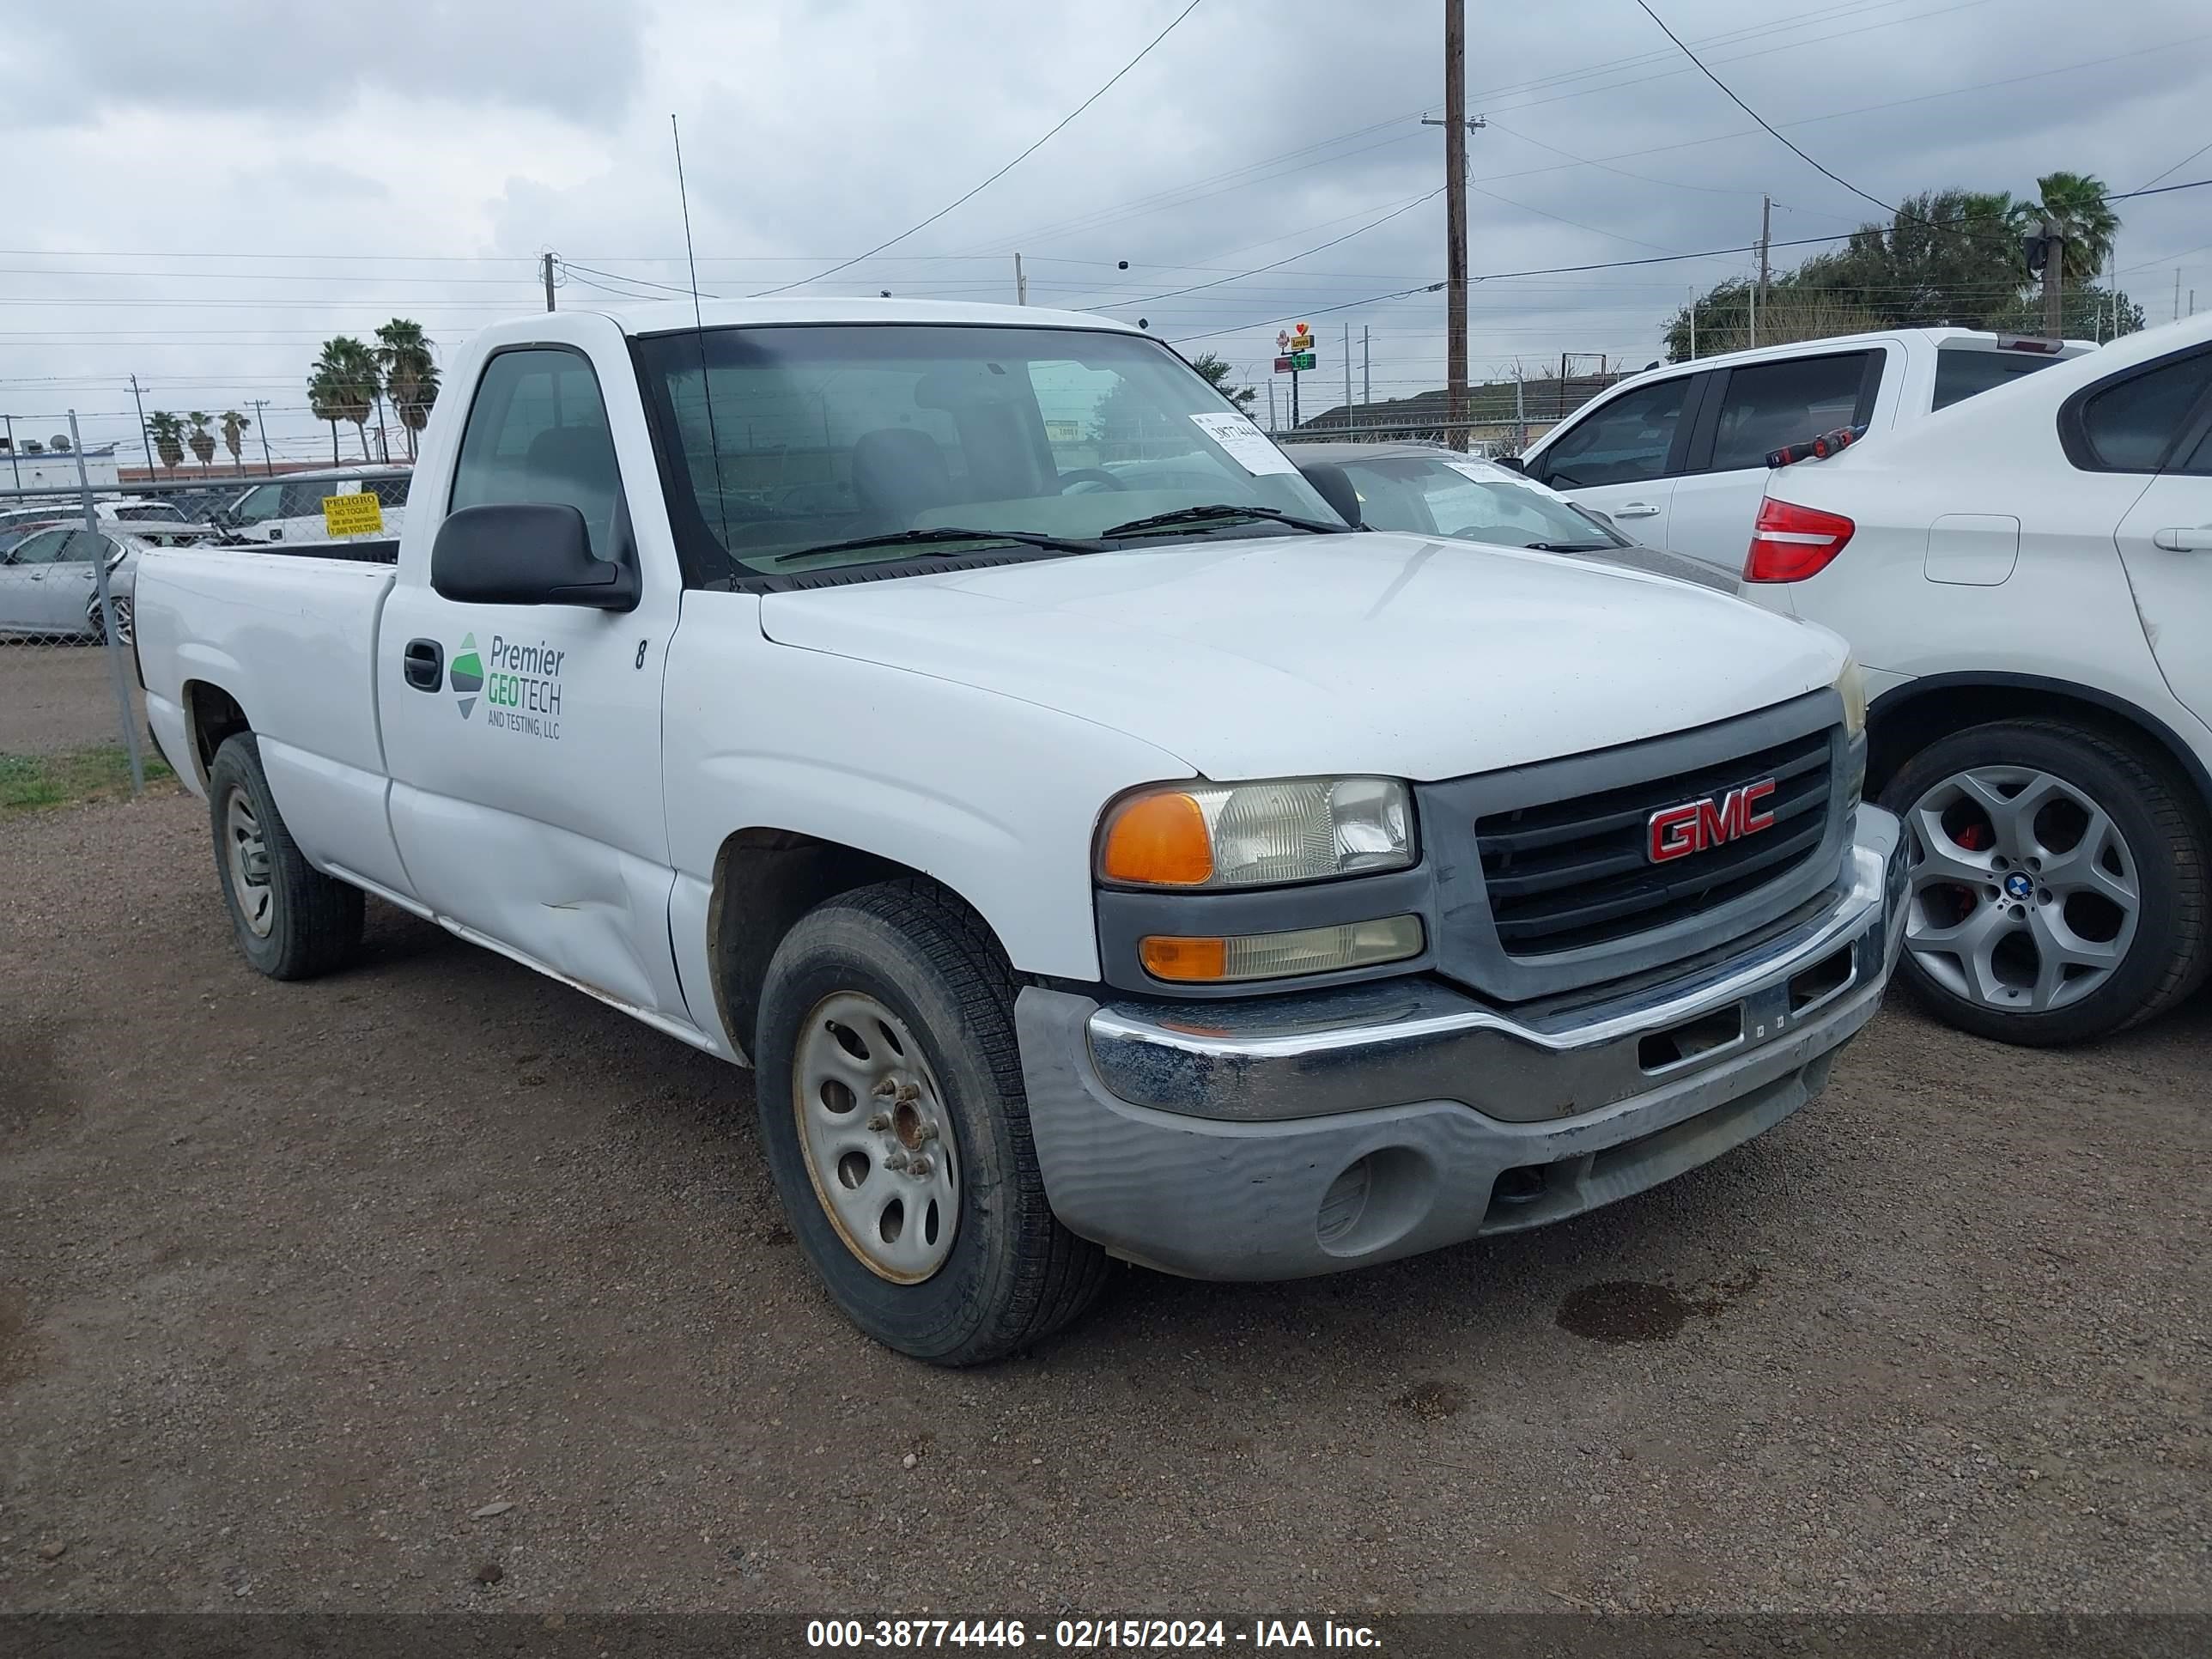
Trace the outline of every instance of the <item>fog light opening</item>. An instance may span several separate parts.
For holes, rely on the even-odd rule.
[[[1316,1215],[1316,1240],[1328,1255],[1344,1258],[1372,1255],[1401,1240],[1426,1218],[1434,1204],[1439,1183],[1437,1168],[1426,1156],[1408,1146],[1380,1148],[1357,1159],[1339,1174],[1322,1194]]]

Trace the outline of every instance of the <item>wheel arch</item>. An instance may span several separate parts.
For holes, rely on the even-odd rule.
[[[758,1012],[769,962],[791,927],[815,907],[842,893],[890,879],[914,878],[930,882],[969,909],[995,941],[999,936],[968,897],[927,872],[855,846],[781,828],[753,825],[727,836],[717,850],[707,916],[708,956],[714,1006],[726,1039],[742,1054],[755,1055]]]
[[[2171,763],[2191,787],[2201,818],[2212,815],[2212,769],[2170,725],[2132,702],[2088,686],[2052,678],[1996,672],[1937,674],[1917,678],[1881,694],[1869,708],[1869,750],[1865,795],[1873,799],[1914,753],[1954,732],[2002,719],[2069,718],[2112,735],[2133,738]]]
[[[218,749],[229,737],[255,729],[239,700],[226,689],[207,680],[186,679],[179,692],[184,711],[189,754],[203,788],[206,787],[209,769]]]

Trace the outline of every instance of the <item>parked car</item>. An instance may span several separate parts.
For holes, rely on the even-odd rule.
[[[407,468],[359,468],[290,474],[244,489],[218,517],[218,523],[236,539],[259,542],[326,542],[332,539],[324,504],[327,498],[369,492],[379,499],[380,526],[362,535],[390,537],[400,533],[412,471]]]
[[[264,974],[301,979],[348,959],[372,892],[757,1073],[760,1144],[796,1238],[841,1306],[881,1341],[933,1362],[972,1363],[1021,1348],[1083,1312],[1115,1255],[1194,1277],[1257,1280],[1333,1272],[1580,1213],[1713,1158],[1804,1105],[1883,994],[1904,874],[1895,819],[1858,799],[1860,680],[1838,639],[1711,592],[1477,544],[1349,529],[1266,436],[1158,339],[1094,316],[1029,308],[821,298],[543,314],[489,329],[458,354],[422,447],[423,495],[388,567],[289,549],[150,554],[138,579],[138,651],[160,748],[209,805],[217,876],[240,951]],[[850,509],[791,515],[736,485],[801,444],[852,486]],[[1130,488],[1045,422],[1042,387],[1060,431],[1114,425],[1198,483]]]
[[[9,545],[0,537],[0,634],[41,638],[105,640],[106,623],[100,604],[95,561],[106,562],[117,639],[128,643],[133,637],[133,586],[140,556],[158,545],[187,545],[207,538],[206,531],[162,537],[159,541],[125,531],[88,532],[80,523],[32,526]]]
[[[1420,443],[1301,443],[1290,450],[1310,480],[1329,494],[1322,469],[1340,470],[1353,493],[1354,517],[1367,528],[1450,538],[1532,550],[1647,571],[1733,592],[1740,584],[1735,572],[1634,542],[1596,510],[1589,509],[1495,461]],[[1331,495],[1332,504],[1345,512],[1346,502]]]
[[[2189,994],[2212,969],[2212,316],[2136,334],[1887,437],[1772,475],[1748,550],[1746,593],[1851,638],[1875,691],[1868,788],[1907,823],[1917,856],[1908,937],[1911,977],[1945,1017],[1965,1030],[2019,1043],[2051,1043],[2101,1036],[2150,1017]]]
[[[1732,572],[1738,570],[1768,475],[1765,456],[1778,447],[1842,427],[1881,433],[1907,425],[1995,386],[2094,349],[2090,342],[2063,342],[1945,328],[1854,335],[1711,356],[1634,376],[1595,398],[1532,446],[1521,465],[1528,475],[1607,514],[1626,533]]]

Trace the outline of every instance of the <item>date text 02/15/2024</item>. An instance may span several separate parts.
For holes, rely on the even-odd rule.
[[[906,1619],[867,1620],[847,1619],[809,1620],[805,1635],[808,1648],[824,1650],[940,1648],[1020,1648],[1033,1644],[1063,1650],[1099,1652],[1219,1649],[1236,1644],[1255,1649],[1380,1649],[1380,1638],[1370,1626],[1296,1619],[1253,1620],[1248,1627],[1231,1627],[1223,1620],[1065,1619],[1033,1629],[1022,1620]]]

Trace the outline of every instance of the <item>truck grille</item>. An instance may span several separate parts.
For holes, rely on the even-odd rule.
[[[1790,875],[1821,847],[1829,825],[1833,759],[1831,732],[1824,728],[1726,762],[1613,789],[1482,817],[1475,826],[1483,876],[1499,945],[1510,957],[1539,957],[1618,940],[1696,915]],[[1771,775],[1777,789],[1759,807],[1774,814],[1771,828],[1662,865],[1647,856],[1647,820],[1660,809],[1710,797]]]

